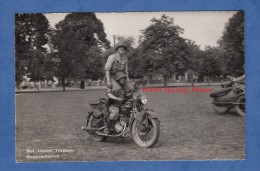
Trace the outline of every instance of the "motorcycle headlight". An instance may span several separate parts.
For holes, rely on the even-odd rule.
[[[141,100],[142,104],[146,104],[148,100],[146,95],[142,95],[141,98]]]

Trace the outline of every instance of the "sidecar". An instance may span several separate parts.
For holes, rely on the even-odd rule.
[[[210,97],[213,98],[212,105],[213,109],[215,110],[217,114],[226,114],[229,110],[233,108],[234,106],[233,104],[237,97],[237,94],[234,92],[232,87],[228,87],[218,91],[214,92],[210,94]]]
[[[230,88],[225,88],[221,90],[211,93],[210,96],[211,98],[212,96],[213,100],[212,104],[213,104],[219,107],[230,108],[234,107],[232,106],[233,103],[236,99],[237,98],[237,94],[234,92],[232,87],[228,87]]]
[[[226,114],[230,109],[234,108],[239,115],[243,117],[245,116],[245,94],[239,89],[237,89],[233,87],[230,87],[214,92],[210,94],[210,97],[213,98],[212,105],[213,109],[219,114]]]

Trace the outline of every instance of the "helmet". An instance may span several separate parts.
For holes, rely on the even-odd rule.
[[[117,81],[121,79],[122,78],[126,78],[127,77],[124,72],[119,71],[119,73],[118,71],[115,75],[115,78],[113,78]]]
[[[125,50],[127,50],[127,47],[125,43],[124,42],[120,42],[116,44],[115,49],[116,50],[120,47],[124,47]]]

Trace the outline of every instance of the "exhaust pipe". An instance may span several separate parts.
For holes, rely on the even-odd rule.
[[[81,127],[81,130],[87,130],[89,128],[85,127]]]
[[[95,128],[82,127],[81,130],[83,130],[89,133],[90,134],[96,134],[96,131],[99,129]]]

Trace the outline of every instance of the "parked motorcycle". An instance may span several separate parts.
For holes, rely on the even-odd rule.
[[[235,109],[236,113],[241,116],[244,117],[245,117],[245,90],[244,86],[241,86],[241,84],[233,83],[235,82],[229,82],[231,83],[222,84],[222,90],[217,91],[210,94],[210,97],[214,99],[213,100],[212,105],[214,110],[219,114],[224,114],[228,113],[231,109]]]
[[[114,122],[109,134],[104,134],[105,124],[105,120],[106,118],[102,112],[102,110],[106,102],[106,99],[102,98],[96,101],[88,101],[92,109],[88,114],[86,118],[86,125],[81,129],[88,132],[92,140],[100,142],[105,141],[107,137],[128,137],[132,136],[133,140],[138,146],[146,148],[152,147],[157,141],[159,137],[160,133],[160,123],[154,111],[149,109],[145,109],[144,106],[147,102],[147,96],[143,94],[132,97],[128,99],[125,99],[123,105],[119,107],[119,114],[117,118]]]

